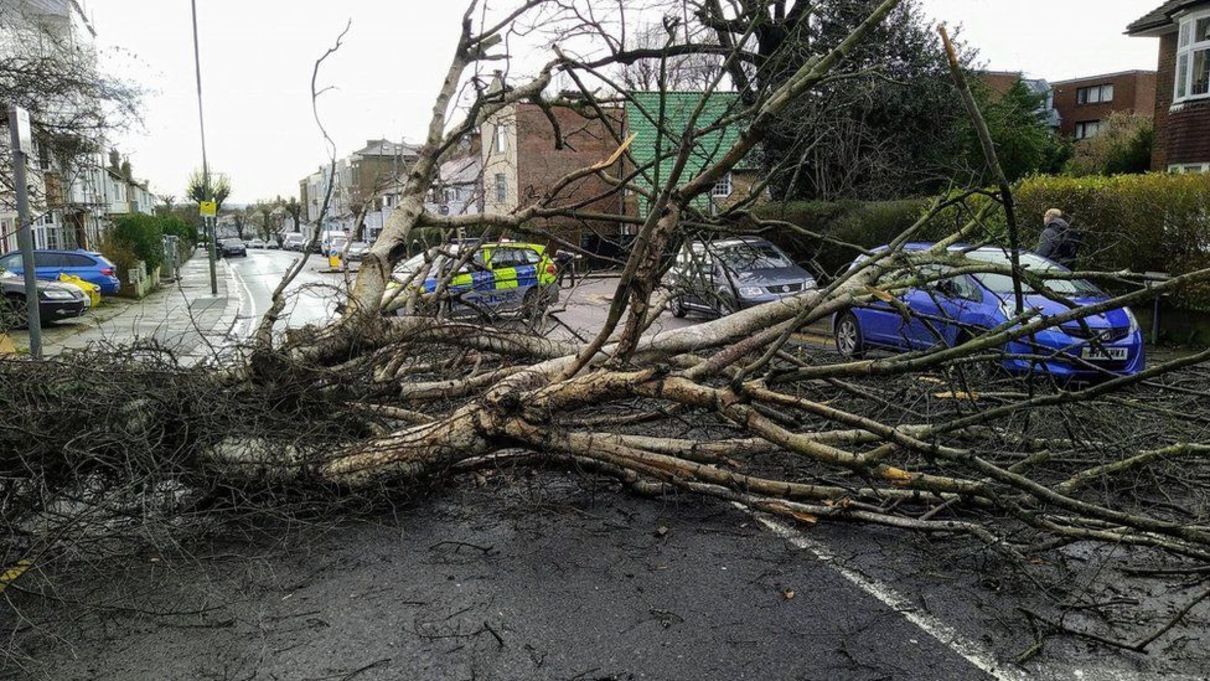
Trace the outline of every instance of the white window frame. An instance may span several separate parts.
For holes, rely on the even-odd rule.
[[[1100,133],[1103,121],[1099,120],[1078,121],[1075,126],[1074,136],[1076,140],[1081,140],[1088,139],[1095,136]],[[1095,126],[1094,130],[1090,133],[1088,131],[1089,126]]]
[[[1174,174],[1203,173],[1210,172],[1210,162],[1206,163],[1192,163],[1170,164],[1168,167],[1168,172]]]
[[[502,203],[507,201],[507,176],[503,173],[495,173],[495,194],[497,203]]]
[[[1096,85],[1077,88],[1077,105],[1086,105],[1112,103],[1114,99],[1115,87],[1111,82],[1107,84]],[[1083,100],[1081,102],[1081,96],[1083,96]]]
[[[497,153],[502,153],[506,150],[507,140],[507,126],[501,123],[497,123],[495,130],[495,145]]]
[[[1210,85],[1205,93],[1193,94],[1194,76],[1193,64],[1195,55],[1199,52],[1206,52],[1206,59],[1210,62],[1210,39],[1194,43],[1192,34],[1199,20],[1210,20],[1210,10],[1202,10],[1180,17],[1178,24],[1178,41],[1174,65],[1175,73],[1173,95],[1173,104],[1210,98]],[[1184,62],[1184,73],[1182,77],[1182,58]],[[1182,44],[1187,39],[1188,43]]]
[[[724,176],[717,181],[711,190],[711,196],[715,198],[725,198],[730,196],[733,191],[732,172],[727,172]]]

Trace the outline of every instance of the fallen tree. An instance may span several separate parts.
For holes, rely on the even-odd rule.
[[[647,111],[661,139],[655,164],[634,163],[618,119],[601,111],[628,94],[610,89],[612,65],[701,53],[721,61],[713,91],[729,71],[760,71],[762,59],[745,48],[762,14],[745,15],[734,45],[681,43],[673,30],[663,49],[628,50],[607,37],[624,14],[605,18],[578,10],[601,4],[530,0],[499,16],[468,9],[418,160],[408,173],[400,202],[361,266],[341,318],[327,327],[274,333],[287,281],[246,353],[187,368],[155,347],[102,351],[72,359],[0,361],[5,385],[22,386],[1,395],[7,562],[79,555],[82,545],[106,546],[135,516],[186,517],[202,511],[369,498],[434,489],[452,475],[502,465],[582,468],[613,478],[639,493],[678,492],[732,502],[799,522],[851,522],[973,538],[1004,559],[1021,561],[1083,541],[1127,545],[1201,564],[1210,563],[1210,527],[1204,498],[1209,351],[1154,362],[1146,371],[1082,386],[1058,384],[1036,374],[1014,380],[974,370],[1003,359],[1006,343],[1208,280],[1210,270],[1196,271],[1149,288],[1137,286],[1106,301],[1082,304],[1055,291],[1048,283],[1077,277],[1130,282],[1129,272],[1030,272],[1015,260],[1003,267],[956,255],[949,246],[993,239],[967,198],[979,192],[952,192],[884,250],[853,249],[863,260],[822,287],[694,326],[665,331],[651,329],[669,299],[659,288],[673,251],[686,240],[763,229],[742,203],[714,212],[699,200],[758,145],[789,102],[844,74],[844,55],[898,3],[886,0],[835,50],[809,58],[793,76],[763,89],[755,78],[722,119],[705,121],[699,104],[686,130],[669,128],[664,111]],[[388,283],[415,230],[435,227],[452,233],[475,222],[492,233],[552,237],[535,224],[554,217],[636,226],[603,328],[590,340],[566,339],[506,320],[452,317],[449,267],[432,292],[404,285],[400,317],[380,313]],[[520,102],[575,109],[617,138],[618,159],[573,171],[532,201],[504,214],[441,217],[423,206],[443,159],[457,141],[505,108]],[[848,359],[794,341],[804,325],[950,277],[956,272],[998,273],[1014,281],[1016,317],[1001,327],[968,329],[958,339],[894,356]],[[476,75],[479,64],[509,57],[502,49],[527,21],[589,39],[594,50],[577,56],[564,44],[528,83],[493,91]],[[651,210],[644,216],[601,214],[569,190],[587,176],[646,197]],[[967,215],[966,226],[922,250],[903,247],[934,232],[934,217],[954,209]],[[722,125],[740,130],[698,170],[689,163],[701,140]],[[1064,301],[1069,311],[1045,316],[1023,305],[1023,289]],[[1008,243],[1017,246],[1010,185],[1002,180],[994,193],[1009,215]],[[1179,489],[1191,502],[1157,507],[1139,487],[1160,494]],[[580,92],[546,98],[556,73],[566,74]],[[84,423],[82,433],[65,432],[62,423]],[[996,170],[995,149],[988,143],[988,166]],[[1029,361],[1054,360],[1039,349]],[[900,307],[906,324],[919,316]]]

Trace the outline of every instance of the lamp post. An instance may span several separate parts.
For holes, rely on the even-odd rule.
[[[200,55],[198,37],[196,6],[196,0],[191,0],[193,39],[194,43],[196,84],[201,139],[203,180],[203,200],[208,202],[213,199],[209,176],[206,152],[202,90],[200,67]],[[210,217],[203,217],[204,230],[208,235],[208,251],[211,291],[212,295],[217,295],[217,279],[216,262],[217,256],[216,233],[214,218]]]

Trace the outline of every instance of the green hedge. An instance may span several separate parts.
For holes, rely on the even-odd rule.
[[[1021,181],[1015,193],[1016,213],[1024,247],[1034,248],[1042,231],[1044,211],[1053,207],[1064,211],[1084,236],[1078,269],[1182,274],[1210,266],[1210,174],[1149,174],[1102,177],[1034,176]],[[770,203],[753,209],[760,218],[782,220],[834,239],[868,248],[886,243],[912,225],[931,204],[927,199],[883,202],[804,202]],[[835,274],[853,260],[853,251],[783,228],[766,235],[801,262],[815,262],[825,274]],[[951,208],[918,232],[914,240],[931,241],[952,233],[969,221],[969,211]],[[1210,284],[1202,284],[1174,294],[1171,302],[1181,308],[1210,311]],[[987,230],[970,240],[1003,243],[1007,240],[1003,210],[995,210],[985,222]],[[978,195],[966,201],[970,210],[976,210],[991,199]]]
[[[161,231],[165,235],[174,235],[180,238],[183,243],[187,244],[191,247],[198,242],[198,231],[196,225],[190,223],[175,215],[165,215],[156,217],[160,222]]]
[[[113,241],[128,248],[140,260],[145,261],[149,273],[163,262],[163,218],[149,215],[136,214],[123,216],[116,219],[110,234]]]
[[[829,238],[867,248],[886,244],[917,221],[929,201],[922,199],[875,202],[848,201],[832,202],[801,202],[768,203],[756,207],[753,212],[758,218],[785,221]],[[797,232],[787,227],[764,234],[798,261],[815,263],[824,274],[832,275],[846,268],[857,254],[854,250]]]
[[[1147,174],[1103,177],[1037,176],[1023,180],[1015,193],[1016,214],[1023,244],[1027,249],[1036,247],[1043,225],[1043,215],[1049,208],[1058,208],[1068,215],[1083,237],[1077,269],[1115,271],[1185,273],[1210,266],[1210,174]],[[1174,294],[1172,302],[1185,309],[1210,310],[1210,284],[1201,284]],[[1006,233],[1003,212],[998,210],[990,222],[989,239],[1004,242]]]

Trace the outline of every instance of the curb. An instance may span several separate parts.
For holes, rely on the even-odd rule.
[[[226,303],[222,314],[211,329],[207,333],[219,333],[224,336],[229,336],[237,323],[242,305],[242,297],[238,292],[239,283],[232,269],[225,260],[220,261],[225,272]]]

